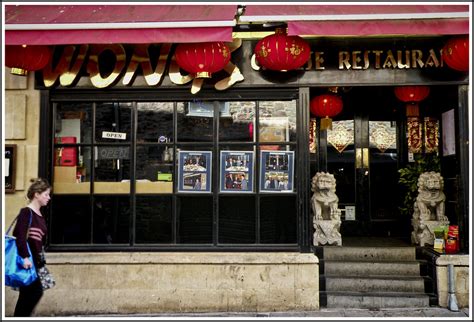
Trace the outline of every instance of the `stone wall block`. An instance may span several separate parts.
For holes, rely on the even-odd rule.
[[[206,287],[209,276],[208,268],[204,267],[207,265],[194,264],[190,265],[163,265],[161,268],[163,272],[161,282],[163,288],[168,289],[193,288],[199,289],[201,288],[205,289]],[[189,283],[189,281],[193,281],[193,283]]]
[[[27,179],[26,168],[28,164],[27,161],[27,152],[26,145],[22,144],[18,144],[17,147],[16,173],[15,182],[15,190],[18,191],[22,191],[28,188],[29,186],[29,179]],[[26,196],[26,191],[24,195]]]
[[[297,288],[295,291],[295,305],[296,305],[295,309],[315,310],[319,310],[319,287],[317,288]]]
[[[242,311],[246,311],[255,312],[258,310],[258,306],[256,290],[254,289],[246,289],[242,291]]]
[[[245,267],[245,276],[243,280],[241,285],[244,290],[251,290],[257,287],[262,290],[269,289],[270,282],[269,275],[270,268],[266,265],[249,265]]]
[[[5,89],[8,90],[12,90],[27,89],[28,85],[28,77],[16,75],[11,74],[10,72],[11,68],[7,67],[5,67],[3,73],[4,73],[5,85]]]
[[[27,107],[27,96],[24,94],[11,94],[5,96],[5,140],[26,140],[26,125],[27,113],[26,115]]]
[[[270,266],[269,275],[269,285],[270,289],[278,289],[286,286],[289,281],[293,281],[292,286],[294,287],[295,274],[294,267],[287,264],[278,265]]]
[[[27,145],[25,148],[25,168],[24,189],[28,189],[30,185],[30,179],[37,178],[38,176],[38,151],[39,147],[35,144],[36,145]]]
[[[304,288],[319,288],[319,275],[318,268],[312,265],[305,265],[301,264],[294,267],[295,273],[295,288],[299,289]]]

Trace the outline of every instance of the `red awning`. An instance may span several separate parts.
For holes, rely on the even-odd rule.
[[[65,5],[6,5],[5,10],[5,45],[19,45],[23,44],[34,45],[87,44],[130,43],[173,43],[220,41],[232,41],[232,27],[236,25],[234,18],[237,10],[237,5]]]
[[[288,35],[344,36],[406,35],[435,35],[458,34],[469,34],[469,6],[465,5],[355,5],[271,5],[267,6],[261,5],[250,5],[246,7],[245,14],[239,18],[241,22],[288,22]]]

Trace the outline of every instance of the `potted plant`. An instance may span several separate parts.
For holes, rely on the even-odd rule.
[[[401,207],[399,207],[400,213],[405,216],[412,216],[414,204],[418,193],[418,187],[417,185],[419,176],[424,172],[432,171],[441,172],[440,161],[439,157],[435,154],[415,154],[415,162],[410,164],[404,168],[399,169],[398,171],[400,175],[399,183],[406,188],[406,193]]]

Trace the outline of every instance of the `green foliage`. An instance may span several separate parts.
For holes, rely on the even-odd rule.
[[[398,171],[400,175],[399,184],[405,187],[406,193],[403,201],[403,205],[399,209],[402,215],[411,216],[413,212],[413,207],[418,193],[418,189],[417,185],[419,176],[424,172],[433,171],[437,172],[441,172],[440,160],[438,156],[434,154],[425,154],[427,155],[415,154],[415,162],[408,165],[407,167],[399,169]]]

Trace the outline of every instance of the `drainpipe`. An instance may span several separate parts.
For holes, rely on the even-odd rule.
[[[454,269],[453,264],[448,264],[448,309],[452,311],[459,311],[459,310],[456,297],[454,287],[455,289],[454,276]]]

